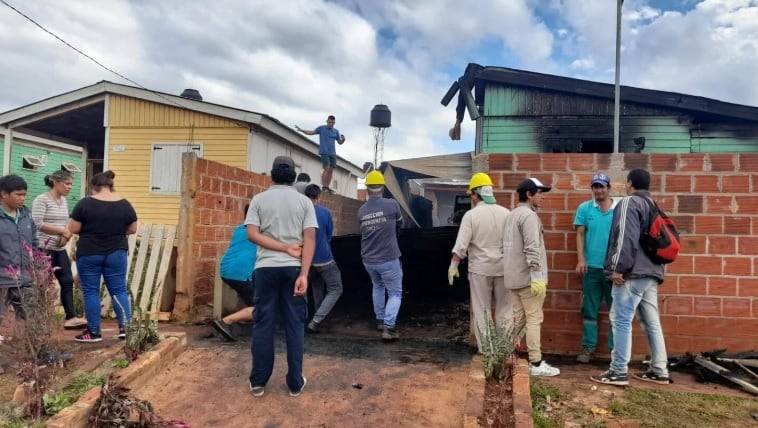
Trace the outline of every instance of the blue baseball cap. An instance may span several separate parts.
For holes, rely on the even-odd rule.
[[[605,187],[609,187],[610,185],[610,179],[605,173],[599,172],[598,173],[594,175],[591,182],[591,186],[596,184],[600,184],[604,186]]]

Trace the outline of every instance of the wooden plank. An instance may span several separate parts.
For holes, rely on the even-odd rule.
[[[140,287],[142,280],[145,262],[149,246],[150,237],[152,230],[152,224],[148,223],[145,226],[144,232],[141,236],[139,247],[137,254],[137,259],[132,274],[132,278],[130,286],[131,295],[135,302],[137,301]]]
[[[196,220],[196,205],[195,196],[198,183],[197,158],[186,154],[183,158],[182,181],[182,194],[181,198],[178,234],[176,277],[176,293],[173,312],[174,317],[180,321],[187,321],[190,317],[190,311],[193,307],[194,275],[196,271],[194,264],[194,227]]]
[[[159,312],[159,308],[162,300],[163,287],[165,283],[170,267],[176,232],[176,226],[172,225],[167,225],[161,251],[161,258],[154,293],[150,307],[150,313],[154,314]]]
[[[158,224],[153,230],[150,238],[152,245],[146,275],[141,288],[141,294],[139,302],[139,306],[143,313],[147,312],[150,307],[150,298],[153,293],[153,289],[155,284],[155,277],[158,261],[160,257],[161,244],[163,240],[163,234],[164,224]]]
[[[144,229],[144,224],[138,224],[138,228],[137,233],[128,236],[128,243],[127,266],[127,270],[131,265],[136,246],[137,236],[143,233]]]
[[[214,319],[221,319],[223,315],[222,313],[223,311],[223,283],[220,276],[220,264],[222,257],[217,257],[216,263],[214,271],[213,290],[213,311],[212,311]]]
[[[101,290],[100,294],[101,298],[101,316],[111,318],[116,317],[112,307],[112,299],[105,286],[104,282],[101,282]],[[144,224],[138,224],[138,229],[137,233],[128,236],[127,270],[127,276],[131,265],[131,263],[136,243],[137,236],[141,234],[143,229]]]
[[[78,278],[78,272],[74,257],[75,255],[76,243],[78,240],[78,235],[73,235],[71,241],[70,239],[65,248],[71,264],[72,278]]]

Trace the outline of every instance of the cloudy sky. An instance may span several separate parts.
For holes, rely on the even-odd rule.
[[[334,113],[338,127],[349,139],[338,153],[358,165],[373,159],[369,114],[374,104],[387,104],[392,112],[392,126],[386,135],[384,160],[473,150],[473,123],[465,119],[461,141],[450,141],[446,133],[455,120],[454,103],[445,108],[439,100],[469,62],[515,68],[613,83],[616,6],[612,0],[280,0],[274,1],[252,0],[68,0],[0,0],[0,52],[0,112],[104,80],[130,84],[69,48],[2,3],[10,4],[77,48],[140,85],[157,91],[178,94],[185,88],[197,88],[207,101],[268,114],[289,125],[312,129]],[[758,0],[626,0],[623,6],[621,83],[627,85],[698,95],[758,107]]]

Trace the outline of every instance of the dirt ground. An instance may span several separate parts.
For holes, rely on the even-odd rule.
[[[402,426],[462,427],[471,354],[465,345],[453,343],[446,325],[430,325],[418,322],[400,330],[402,340],[389,344],[381,341],[370,320],[353,321],[345,318],[329,322],[332,328],[319,334],[306,336],[304,374],[308,380],[305,390],[300,397],[290,397],[285,384],[286,358],[283,340],[277,340],[275,368],[264,397],[256,398],[249,395],[248,378],[251,365],[250,342],[248,338],[235,343],[226,343],[215,337],[210,337],[211,327],[191,327],[188,333],[190,346],[170,369],[158,375],[149,385],[133,392],[140,398],[150,401],[159,415],[165,419],[178,419],[198,427],[230,426],[269,427],[347,427],[364,426],[381,427]]]
[[[355,319],[352,315],[336,314],[325,323],[323,333],[306,336],[304,371],[309,383],[301,397],[289,397],[285,386],[286,356],[282,338],[278,338],[275,368],[264,397],[256,398],[249,394],[247,382],[251,364],[249,331],[239,328],[234,331],[242,337],[238,343],[223,342],[209,326],[160,325],[160,331],[187,331],[189,347],[170,369],[158,374],[148,385],[132,392],[139,398],[150,401],[159,415],[166,419],[182,420],[194,427],[232,426],[261,427],[299,427],[410,426],[462,427],[471,352],[465,344],[468,325],[458,321],[467,319],[465,306],[447,307],[434,311],[427,308],[425,317],[403,319],[400,324],[401,340],[390,344],[381,342],[371,319]],[[584,365],[575,363],[572,357],[546,356],[549,362],[561,368],[562,372],[558,377],[540,379],[543,384],[558,387],[566,398],[554,406],[554,412],[566,411],[568,426],[595,426],[586,424],[609,419],[593,413],[592,409],[606,409],[610,401],[621,394],[624,389],[592,383],[588,377],[607,369],[607,359]],[[62,378],[71,377],[77,373],[108,365],[107,360],[122,356],[118,352],[120,342],[112,337],[116,330],[115,321],[104,321],[104,342],[97,344],[80,344],[72,341],[76,331],[60,331],[57,336],[63,348],[74,357],[57,375]],[[667,386],[655,385],[631,379],[631,387],[750,397],[747,393],[721,385],[698,383],[692,375],[673,372],[674,384]],[[10,371],[0,377],[0,402],[10,401],[17,380]],[[0,361],[6,361],[4,345],[0,345]],[[8,335],[8,325],[2,325],[0,334]],[[642,368],[638,361],[630,369]]]

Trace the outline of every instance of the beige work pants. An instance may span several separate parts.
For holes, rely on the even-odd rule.
[[[514,298],[514,314],[516,325],[516,332],[518,333],[524,328],[529,361],[532,363],[542,360],[541,345],[541,325],[543,321],[543,308],[544,297],[535,296],[532,292],[530,286],[513,290]]]
[[[513,321],[513,299],[511,290],[505,288],[503,276],[487,276],[469,272],[469,278],[471,301],[471,310],[474,322],[476,340],[479,353],[483,353],[483,341],[488,330],[487,324],[488,318],[493,321],[498,334],[502,334],[502,329],[508,330]],[[494,302],[494,320],[492,316],[492,308]]]

